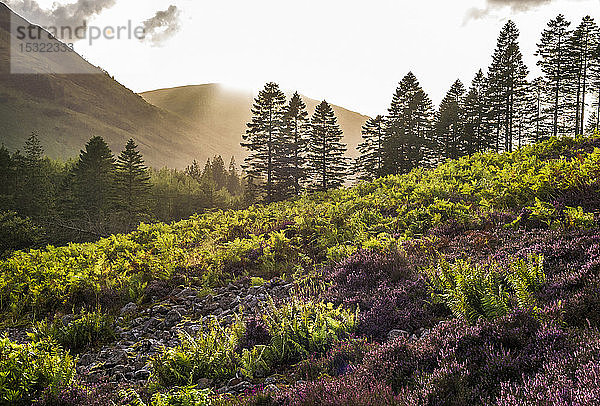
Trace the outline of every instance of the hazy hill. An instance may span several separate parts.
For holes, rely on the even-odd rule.
[[[202,84],[204,85],[188,86],[157,90],[141,93],[142,97],[150,103],[154,105],[177,114],[193,124],[206,126],[215,132],[222,135],[221,147],[224,156],[245,156],[246,152],[240,147],[241,135],[245,132],[246,124],[251,118],[250,108],[254,97],[253,93],[230,89],[220,84]],[[333,107],[341,127],[344,132],[344,139],[348,146],[348,155],[353,156],[357,155],[356,147],[361,140],[361,128],[368,117],[335,105]],[[311,115],[319,101],[302,96]]]
[[[135,139],[149,164],[155,166],[183,167],[194,159],[203,159],[221,152],[219,135],[199,123],[192,125],[175,115],[147,103],[138,95],[121,85],[100,69],[92,66],[76,53],[62,54],[60,59],[52,60],[45,53],[19,55],[13,50],[13,57],[19,57],[18,63],[24,64],[40,74],[10,74],[9,56],[10,44],[10,20],[14,13],[0,2],[0,143],[13,150],[21,148],[28,135],[34,130],[39,134],[48,156],[64,158],[76,156],[87,140],[94,135],[103,136],[115,152],[120,151],[129,138]],[[59,64],[94,73],[73,75],[53,74]]]

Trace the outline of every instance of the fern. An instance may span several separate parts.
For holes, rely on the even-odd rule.
[[[542,255],[532,256],[526,260],[518,259],[513,260],[504,272],[499,271],[497,265],[484,266],[471,264],[469,261],[459,260],[450,265],[443,257],[436,267],[427,269],[429,289],[434,302],[445,304],[455,316],[462,318],[470,322],[476,322],[479,318],[492,319],[506,315],[511,308],[511,302],[514,297],[518,308],[534,310],[537,305],[533,294],[545,281]]]

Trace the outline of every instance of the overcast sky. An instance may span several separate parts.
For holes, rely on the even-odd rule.
[[[576,26],[584,15],[600,16],[600,0],[420,0],[412,1],[390,0],[294,0],[103,0],[107,4],[88,23],[100,26],[125,24],[130,19],[137,25],[155,16],[157,11],[177,8],[177,21],[171,20],[171,36],[157,44],[150,41],[126,40],[99,40],[92,46],[77,42],[76,50],[92,63],[101,66],[127,87],[137,91],[192,84],[218,82],[255,91],[267,81],[276,81],[286,90],[296,90],[312,98],[321,99],[370,115],[385,113],[397,83],[409,70],[413,71],[436,105],[456,78],[460,78],[467,86],[478,69],[487,67],[500,29],[507,19],[513,19],[521,31],[521,47],[533,76],[538,73],[534,51],[542,30],[550,19],[563,12]],[[37,0],[41,8],[51,8],[55,0]]]

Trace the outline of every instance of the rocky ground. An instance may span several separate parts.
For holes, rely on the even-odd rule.
[[[146,383],[150,375],[149,358],[161,351],[162,347],[173,347],[179,344],[179,337],[182,332],[193,334],[197,332],[207,318],[214,318],[222,325],[231,324],[237,314],[251,315],[256,313],[272,299],[277,302],[289,296],[293,284],[287,284],[278,277],[260,286],[251,286],[249,281],[241,281],[222,288],[215,289],[213,294],[208,294],[190,287],[186,288],[176,288],[166,299],[147,307],[141,307],[131,302],[122,308],[116,323],[116,338],[113,342],[98,349],[81,354],[78,364],[78,372],[92,382],[104,379],[118,383],[124,382],[142,385]],[[239,393],[250,387],[250,383],[237,379],[233,379],[219,389],[223,392]],[[206,381],[203,386],[208,386],[213,383]]]

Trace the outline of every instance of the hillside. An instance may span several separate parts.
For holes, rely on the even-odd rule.
[[[204,160],[221,152],[219,135],[201,124],[191,125],[174,114],[146,103],[142,98],[117,82],[98,68],[91,65],[74,52],[64,53],[58,57],[48,57],[53,53],[11,53],[19,56],[15,63],[39,73],[35,74],[10,74],[10,17],[18,18],[4,4],[0,2],[0,143],[13,150],[22,149],[24,142],[32,131],[37,131],[49,157],[66,159],[77,156],[89,138],[98,135],[103,137],[115,152],[122,149],[129,138],[135,138],[148,164],[157,167],[167,166],[181,168],[187,165],[194,159]],[[91,73],[73,75],[48,73],[62,68]]]
[[[0,263],[0,309],[8,338],[0,340],[0,354],[10,354],[0,362],[0,403],[12,396],[13,404],[24,404],[40,396],[55,399],[44,389],[53,382],[64,396],[78,397],[85,404],[101,404],[200,405],[499,405],[538,404],[538,398],[556,405],[587,405],[600,403],[599,381],[600,361],[600,303],[598,293],[600,254],[600,138],[554,139],[505,154],[485,153],[446,162],[435,169],[417,169],[406,175],[391,176],[358,186],[242,210],[208,212],[174,224],[140,225],[136,231],[90,243],[16,253]],[[61,347],[81,355],[77,364]],[[79,380],[63,379],[77,368]],[[28,373],[10,374],[25,367]],[[33,336],[24,335],[34,325]]]
[[[225,156],[245,157],[248,153],[239,145],[241,136],[246,131],[246,123],[251,119],[251,108],[254,97],[251,93],[227,88],[219,84],[205,84],[194,86],[188,86],[157,90],[141,93],[142,97],[151,104],[177,114],[193,124],[203,124],[217,133],[223,135],[222,143]],[[368,117],[341,107],[332,105],[341,128],[344,132],[344,141],[348,146],[348,155],[355,158],[358,154],[356,147],[361,141],[361,129]],[[309,114],[312,114],[319,101],[302,96],[302,100],[306,103]],[[288,94],[288,98],[292,95]]]

